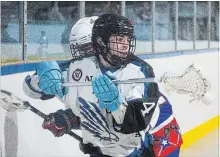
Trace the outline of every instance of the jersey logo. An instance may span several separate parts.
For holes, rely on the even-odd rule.
[[[79,98],[80,108],[80,113],[84,120],[81,121],[81,127],[83,128],[92,134],[94,137],[99,138],[100,141],[114,141],[118,142],[119,141],[119,137],[116,134],[112,133],[108,124],[105,117],[104,117],[99,109],[96,104],[90,102],[86,102],[83,98]]]
[[[81,79],[82,75],[82,70],[78,69],[77,69],[73,72],[72,76],[73,80],[78,81]]]
[[[86,76],[85,81],[85,82],[90,81],[92,81],[93,76]]]
[[[152,109],[153,109],[156,104],[155,102],[148,102],[150,103],[147,102],[145,103],[143,103],[144,109],[145,110],[141,110],[141,111],[143,115],[144,116],[146,115],[144,114],[149,114]]]

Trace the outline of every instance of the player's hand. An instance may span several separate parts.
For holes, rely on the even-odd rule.
[[[95,78],[92,82],[93,91],[97,98],[98,98],[100,107],[106,109],[110,110],[111,111],[116,111],[118,108],[121,103],[122,105],[123,100],[119,91],[115,84],[105,75],[101,75],[101,76]]]
[[[68,110],[59,110],[54,113],[50,113],[44,120],[43,124],[42,125],[43,128],[46,129],[50,130],[54,135],[55,137],[59,137],[66,133],[67,133],[72,129],[79,129],[80,123],[80,118],[73,114],[71,109],[66,109]]]
[[[39,78],[39,84],[38,82],[39,87],[45,94],[52,95],[57,95],[61,98],[68,92],[68,88],[66,88],[62,87],[62,76],[61,71],[56,61],[50,61],[48,62],[43,62],[39,63],[38,67],[37,68],[37,74]]]

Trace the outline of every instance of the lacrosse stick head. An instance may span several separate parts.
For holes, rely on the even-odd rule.
[[[210,83],[208,79],[204,74],[202,69],[194,64],[193,64],[189,66],[182,75],[172,75],[168,73],[165,73],[161,79],[167,92],[173,91],[179,94],[189,94],[191,98],[189,102],[197,101],[202,100],[202,102],[206,104],[210,104],[213,100],[213,96],[212,95],[209,91],[210,91],[211,87]]]
[[[3,90],[1,90],[1,106],[6,110],[9,112],[22,111],[26,110],[28,107],[28,102],[23,100],[22,100],[10,92]]]

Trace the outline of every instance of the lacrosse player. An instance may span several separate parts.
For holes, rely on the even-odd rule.
[[[143,83],[123,84],[114,84],[111,80],[125,80],[129,79],[154,77],[154,73],[152,67],[147,63],[134,55],[136,44],[133,26],[127,18],[112,14],[104,14],[97,18],[93,17],[82,19],[74,25],[70,35],[70,46],[74,59],[64,64],[58,65],[56,61],[40,63],[34,76],[27,76],[24,82],[24,90],[27,95],[34,98],[48,99],[57,96],[63,101],[68,109],[64,110],[59,110],[53,113],[49,114],[43,123],[43,128],[51,131],[55,136],[59,137],[73,129],[81,129],[83,141],[80,145],[80,149],[85,153],[93,157],[115,156],[132,156],[148,157],[161,156],[178,157],[180,148],[182,141],[180,130],[175,118],[173,116],[171,105],[165,96],[160,93],[157,83]],[[83,86],[65,87],[61,85],[65,82],[79,84],[91,81],[91,86]]]

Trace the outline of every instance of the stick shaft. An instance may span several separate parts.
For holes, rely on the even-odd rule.
[[[159,82],[154,79],[156,78],[134,78],[136,79],[121,80],[113,80],[111,81],[115,84],[126,84],[141,83],[145,83],[150,82],[148,83],[153,82]],[[70,82],[62,84],[62,86],[67,87],[78,87],[82,86],[80,87],[86,86],[90,86],[92,85],[91,82]]]
[[[28,102],[25,102],[28,107],[31,111],[44,119],[46,118],[46,115],[34,107]],[[73,132],[71,131],[66,134],[68,134],[80,142],[84,142],[83,141],[82,137],[81,137]]]
[[[28,103],[28,107],[30,111],[31,109],[31,111],[44,119],[46,118],[46,115],[31,105],[30,104],[29,102],[25,102]]]

